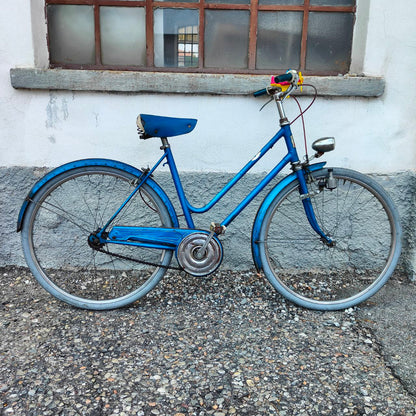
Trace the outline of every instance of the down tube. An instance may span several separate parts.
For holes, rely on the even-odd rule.
[[[227,227],[247,206],[271,181],[286,165],[292,161],[292,156],[289,152],[280,162],[247,196],[234,210],[221,224]]]

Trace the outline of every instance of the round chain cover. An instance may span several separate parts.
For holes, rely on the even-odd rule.
[[[221,263],[223,255],[223,250],[220,241],[214,236],[209,243],[203,255],[198,252],[204,244],[209,235],[201,232],[195,232],[185,237],[178,246],[176,254],[178,262],[183,269],[188,273],[195,276],[205,276],[215,271]]]

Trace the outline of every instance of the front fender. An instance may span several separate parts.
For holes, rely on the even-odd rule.
[[[262,265],[260,257],[258,241],[261,227],[266,212],[271,203],[282,190],[288,185],[297,179],[296,173],[292,173],[281,180],[269,193],[264,199],[259,208],[254,221],[252,229],[251,244],[253,259],[256,268],[259,273],[262,269]],[[323,162],[315,164],[309,166],[309,171],[316,171],[322,169],[326,162]]]
[[[143,173],[142,171],[132,166],[119,161],[107,159],[84,159],[81,160],[70,162],[54,169],[48,173],[35,184],[29,192],[22,205],[18,216],[17,225],[17,232],[21,231],[23,224],[24,217],[29,206],[32,202],[33,198],[40,190],[44,186],[50,181],[62,173],[82,167],[93,166],[105,166],[119,169],[129,173],[139,178]],[[179,227],[176,213],[171,202],[166,194],[158,184],[153,180],[150,177],[146,182],[160,197],[166,205],[173,223],[174,227]]]

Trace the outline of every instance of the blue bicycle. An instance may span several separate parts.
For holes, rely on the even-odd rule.
[[[223,250],[220,238],[230,224],[285,166],[290,165],[292,172],[274,186],[259,207],[252,229],[251,245],[255,267],[264,274],[273,287],[289,300],[301,306],[319,310],[333,310],[351,307],[369,298],[383,286],[395,269],[401,250],[401,230],[398,213],[390,198],[379,184],[363,174],[343,168],[324,168],[325,162],[310,164],[312,158],[299,159],[289,122],[284,111],[284,100],[302,84],[303,78],[295,71],[289,71],[275,78],[270,86],[253,95],[267,94],[275,101],[280,118],[280,130],[270,140],[212,200],[202,207],[192,206],[186,197],[168,139],[192,131],[197,121],[193,119],[183,119],[141,114],[136,121],[142,139],[161,137],[163,155],[152,168],[140,170],[118,161],[103,159],[78,160],[56,168],[34,185],[24,202],[19,214],[17,230],[22,232],[22,244],[27,263],[39,283],[52,295],[74,306],[95,310],[121,307],[139,299],[152,290],[169,269],[179,269],[196,276],[204,276],[214,272],[222,262]],[[286,143],[287,154],[234,209],[222,222],[211,224],[208,230],[196,230],[192,215],[209,211],[280,139]],[[180,227],[174,207],[167,195],[152,177],[162,162],[169,166],[187,228]],[[316,140],[312,146],[318,157],[335,148],[333,137]],[[177,262],[171,265],[174,256]]]

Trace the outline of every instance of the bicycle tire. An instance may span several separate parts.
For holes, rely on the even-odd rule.
[[[322,310],[336,310],[350,308],[364,301],[375,294],[387,281],[396,267],[401,252],[401,229],[398,213],[391,199],[383,188],[371,178],[355,171],[341,168],[333,168],[332,173],[337,188],[328,189],[329,169],[322,169],[309,174],[308,187],[317,220],[323,231],[335,241],[335,245],[330,247],[314,232],[308,222],[299,193],[299,182],[296,180],[284,188],[272,202],[265,213],[260,231],[259,252],[264,272],[271,285],[286,298],[298,305],[311,309]]]
[[[152,290],[164,275],[173,255],[171,250],[161,250],[115,244],[108,244],[104,246],[110,254],[95,250],[88,245],[88,236],[104,225],[135,188],[136,176],[119,168],[104,166],[87,166],[64,172],[48,182],[36,193],[25,215],[22,231],[22,239],[23,251],[29,268],[42,287],[55,297],[76,307],[95,310],[113,309],[127,305],[139,299]],[[173,220],[161,197],[145,182],[142,187],[120,213],[107,230],[116,225],[173,227]],[[166,266],[162,267],[140,263],[141,261]]]

